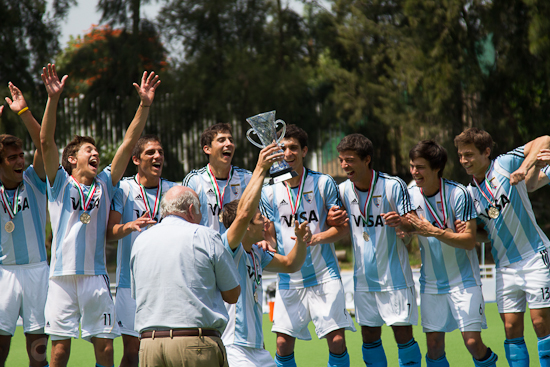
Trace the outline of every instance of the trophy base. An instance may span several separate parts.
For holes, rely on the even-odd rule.
[[[273,174],[269,182],[270,186],[271,185],[288,180],[299,175],[290,167],[288,168],[280,171]]]

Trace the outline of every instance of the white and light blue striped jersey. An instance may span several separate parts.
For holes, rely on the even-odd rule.
[[[223,334],[222,339],[225,345],[233,344],[253,348],[263,348],[263,331],[262,327],[263,313],[263,293],[261,280],[262,276],[262,269],[268,265],[273,259],[273,254],[265,251],[253,245],[250,254],[246,252],[241,244],[233,251],[229,246],[227,239],[227,235],[223,233],[222,238],[223,244],[232,255],[240,277],[240,281],[241,293],[236,304],[225,304],[229,317],[229,321]],[[258,294],[258,303],[254,298],[254,291]],[[255,283],[256,278],[260,283]]]
[[[340,206],[341,202],[338,193],[337,186],[333,178],[328,175],[305,169],[306,175],[300,203],[294,215],[292,214],[291,203],[287,189],[283,182],[263,187],[260,208],[265,216],[274,223],[277,239],[278,253],[285,257],[291,252],[295,245],[296,241],[290,238],[294,236],[294,220],[301,222],[308,221],[312,234],[324,232],[329,228],[326,224],[327,213],[332,206]],[[279,279],[278,285],[279,289],[293,289],[309,287],[321,284],[333,279],[340,279],[340,271],[333,243],[325,243],[307,248],[307,254],[304,264],[300,270],[294,273],[278,275]],[[298,188],[294,188],[292,196],[298,195]]]
[[[523,146],[499,156],[493,160],[486,175],[490,185],[492,194],[496,200],[496,206],[500,213],[496,219],[489,218],[488,210],[491,205],[479,191],[477,187],[472,183],[467,187],[474,201],[474,206],[478,215],[478,220],[483,222],[492,244],[492,252],[497,268],[528,258],[537,252],[544,250],[550,246],[548,238],[537,224],[527,192],[525,180],[514,186],[510,185],[510,174],[520,167],[525,157],[524,152]],[[478,185],[489,199],[493,200],[491,194],[483,182]]]
[[[388,175],[380,172],[374,188],[366,224],[362,219],[361,212],[367,198],[367,192],[361,193],[357,190],[361,197],[357,198],[352,181],[348,180],[339,185],[340,194],[348,215],[350,228],[354,251],[354,286],[356,291],[363,291],[376,292],[403,289],[414,286],[409,260],[408,252],[402,240],[398,237],[394,228],[386,225],[381,214],[394,211],[400,215],[404,215],[414,209],[409,196],[406,184],[400,178]],[[364,237],[364,232],[368,233],[368,241]]]
[[[122,214],[121,223],[127,223],[135,220],[144,215],[147,210],[139,185],[136,181],[135,176],[125,178],[121,181],[112,201],[111,210],[114,210]],[[124,288],[130,288],[130,269],[129,265],[132,246],[136,238],[148,228],[144,227],[141,232],[135,231],[124,237],[118,241],[117,256],[117,264],[116,277],[117,287]],[[151,210],[153,210],[157,193],[157,187],[152,188],[145,188],[145,194],[150,204]],[[176,185],[176,183],[165,180],[161,178],[161,195],[164,195],[170,188]],[[159,209],[154,219],[159,223],[160,218]],[[159,199],[159,205],[161,198],[162,196]]]
[[[430,294],[444,294],[467,288],[481,285],[479,263],[475,249],[467,250],[453,247],[446,244],[433,237],[418,236],[420,244],[422,263],[420,281],[420,292]],[[454,224],[456,219],[466,222],[477,217],[471,197],[464,186],[451,180],[443,179],[444,185],[445,201],[447,206],[446,227],[456,231]],[[424,217],[435,226],[438,226],[436,220],[427,207],[419,187],[414,185],[409,188],[410,196],[418,216]],[[426,198],[439,217],[443,219],[443,214],[440,191],[435,194]]]
[[[45,235],[46,213],[47,200],[46,195],[46,183],[41,180],[37,175],[32,165],[24,171],[22,185],[19,193],[18,206],[18,210],[13,220],[15,227],[13,233],[8,233],[5,229],[5,225],[10,219],[7,209],[2,202],[3,211],[0,214],[1,227],[0,232],[0,265],[19,265],[35,263],[47,261],[47,255],[45,245]],[[11,206],[13,204],[14,196],[16,190],[5,190]]]
[[[96,176],[97,187],[90,204],[92,208],[87,211],[91,217],[90,223],[85,224],[80,221],[80,216],[84,211],[80,202],[79,191],[72,182],[68,173],[60,166],[52,186],[48,181],[48,190],[49,210],[51,221],[53,238],[51,252],[50,277],[69,275],[107,275],[105,259],[106,229],[110,210],[111,202],[116,189],[112,184],[110,165]],[[92,186],[81,185],[86,196]]]
[[[227,230],[218,218],[221,210],[217,202],[216,188],[213,186],[209,176],[208,165],[198,170],[191,171],[184,179],[182,184],[194,190],[198,195],[201,205],[201,209],[202,219],[200,224],[204,225],[217,231],[222,234]],[[226,204],[234,200],[240,199],[253,174],[249,171],[232,165],[233,172],[230,181],[217,179],[218,186],[221,191],[227,186],[223,199],[222,205]]]

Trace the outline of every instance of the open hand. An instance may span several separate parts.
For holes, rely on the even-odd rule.
[[[156,89],[161,82],[159,79],[159,76],[152,72],[148,75],[147,71],[144,71],[141,82],[141,86],[136,83],[132,83],[138,93],[141,100],[141,105],[145,107],[150,107],[154,99]]]
[[[48,64],[47,67],[44,67],[41,76],[42,79],[49,97],[52,98],[59,98],[62,92],[68,77],[66,74],[60,81],[57,74],[55,64]]]
[[[5,99],[8,104],[10,108],[13,112],[18,113],[27,106],[27,104],[20,90],[11,82],[9,82],[8,85],[12,98],[13,99],[11,99],[7,97]]]

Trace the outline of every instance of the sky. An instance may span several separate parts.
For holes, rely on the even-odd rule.
[[[61,25],[61,31],[60,44],[62,48],[65,48],[69,40],[71,35],[75,37],[79,35],[84,35],[94,24],[98,24],[101,17],[101,13],[96,11],[97,0],[78,0],[78,6],[72,6],[65,20]],[[157,2],[153,1],[149,4],[141,6],[142,18],[154,19],[162,5]],[[283,7],[285,2],[287,3],[298,12],[301,12],[303,8],[302,2],[297,0],[283,0]],[[53,1],[51,0],[47,2],[51,5]],[[322,2],[327,2],[324,0],[319,0]]]

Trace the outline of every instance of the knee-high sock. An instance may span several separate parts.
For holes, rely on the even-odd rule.
[[[381,339],[377,341],[372,343],[363,343],[362,349],[363,359],[367,367],[387,367],[387,361]]]
[[[294,357],[294,352],[290,355],[282,357],[280,356],[276,353],[275,360],[276,366],[279,367],[297,367]]]
[[[498,360],[498,356],[489,348],[487,348],[487,352],[485,356],[480,360],[475,360],[477,359],[473,358],[474,364],[477,367],[492,367],[496,366],[496,361]]]
[[[529,367],[529,357],[525,342],[523,337],[519,337],[521,338],[506,339],[504,344],[505,348],[506,356],[510,367]]]
[[[427,367],[449,367],[449,364],[447,359],[446,358],[446,354],[443,355],[443,356],[436,360],[434,360],[430,359],[426,354],[425,360],[426,358],[426,363]]]
[[[398,344],[398,352],[399,366],[402,367],[406,366],[409,367],[421,367],[421,362],[422,358],[418,344],[413,337],[409,342],[402,344]]]
[[[549,367],[550,365],[550,335],[545,336],[547,337],[539,338],[538,341],[538,349],[539,359],[541,367]]]
[[[329,358],[327,367],[350,367],[350,361],[348,351],[347,353],[347,349],[345,352],[339,355],[335,354],[329,352]]]

